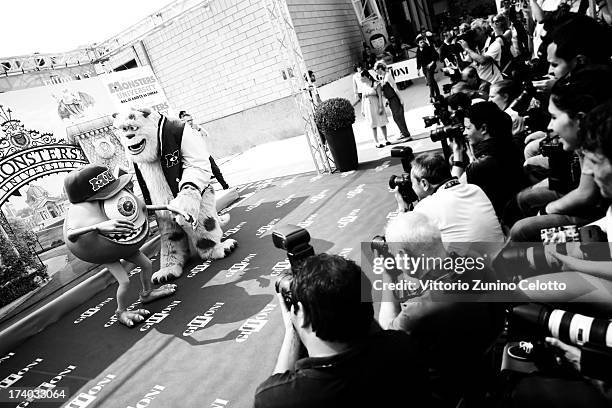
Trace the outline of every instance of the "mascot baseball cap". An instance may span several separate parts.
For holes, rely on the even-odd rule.
[[[117,179],[107,167],[98,165],[90,164],[69,173],[64,180],[64,188],[70,202],[74,204],[87,201],[103,200],[113,196],[125,187],[131,180],[131,175],[127,174],[123,174]]]

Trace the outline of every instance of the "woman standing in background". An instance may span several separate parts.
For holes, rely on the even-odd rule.
[[[383,101],[382,88],[380,83],[374,79],[367,69],[363,69],[361,74],[362,82],[361,86],[362,94],[362,113],[365,117],[367,122],[372,129],[374,140],[377,148],[385,147],[383,143],[379,143],[378,139],[377,128],[380,127],[387,146],[391,144],[387,138],[387,131],[386,126],[388,122],[385,111]]]

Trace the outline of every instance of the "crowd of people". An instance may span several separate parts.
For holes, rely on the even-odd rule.
[[[532,24],[522,24],[512,1],[505,11],[488,19],[480,18],[442,32],[443,44],[437,49],[425,38],[419,39],[420,67],[426,74],[432,95],[443,111],[436,111],[444,128],[439,133],[447,147],[440,153],[424,153],[413,158],[409,178],[418,201],[410,203],[395,189],[399,213],[384,229],[390,255],[457,257],[449,243],[498,243],[506,252],[527,242],[541,242],[543,230],[568,227],[599,227],[601,242],[612,241],[612,36],[605,2],[598,2],[598,19],[587,15],[586,2],[555,2],[529,0]],[[560,332],[545,339],[557,368],[499,377],[503,348],[496,347],[509,336],[508,314],[517,303],[535,302],[602,319],[609,323],[612,316],[612,262],[609,251],[606,259],[592,259],[547,248],[546,253],[563,267],[555,274],[534,270],[533,277],[551,276],[568,287],[564,292],[537,291],[518,301],[496,302],[435,301],[428,289],[406,299],[399,299],[390,291],[384,292],[377,317],[373,314],[371,281],[357,264],[338,256],[323,254],[311,256],[293,269],[290,304],[280,299],[286,332],[273,375],[256,389],[255,407],[409,406],[438,407],[603,407],[612,405],[612,348],[596,347],[582,334],[583,341],[574,343]],[[387,141],[383,99],[387,99],[402,135],[408,135],[403,116],[401,97],[384,61],[372,63],[379,79],[371,78],[367,64],[358,64],[355,80],[378,147],[377,127]],[[435,268],[419,271],[416,277],[443,282],[469,279],[511,281],[517,276],[501,276],[493,265],[473,276],[452,274]],[[452,81],[449,97],[440,97],[431,71],[439,57]],[[395,271],[384,269],[383,282],[395,282]],[[518,359],[529,362],[527,347]]]

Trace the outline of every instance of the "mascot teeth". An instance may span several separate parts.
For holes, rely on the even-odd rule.
[[[136,144],[129,146],[128,145],[128,150],[129,150],[131,154],[136,155],[141,153],[144,149],[146,144],[146,140],[143,139],[142,141]]]
[[[132,232],[128,234],[123,233],[111,234],[105,234],[105,236],[119,243],[125,243],[140,235],[142,233],[144,226],[141,226]]]

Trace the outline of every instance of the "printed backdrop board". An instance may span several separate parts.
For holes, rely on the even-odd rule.
[[[146,106],[152,107],[164,114],[172,114],[166,97],[158,81],[149,66],[144,66],[81,80],[32,88],[0,94],[0,104],[5,110],[10,109],[12,118],[20,120],[25,128],[37,130],[42,133],[52,133],[57,140],[66,140],[66,127],[79,124],[110,115],[125,106],[141,107]]]

